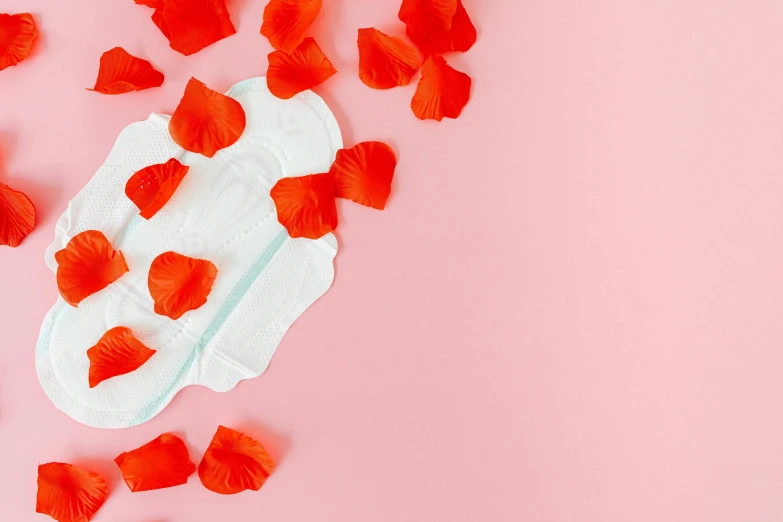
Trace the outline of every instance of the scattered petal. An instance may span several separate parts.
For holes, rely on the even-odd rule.
[[[264,11],[261,34],[267,37],[273,47],[290,54],[302,43],[305,33],[320,11],[322,4],[322,0],[270,0]]]
[[[34,205],[24,193],[14,190],[0,182],[0,245],[4,245],[12,247],[18,246],[25,237],[31,232],[35,225],[36,219],[36,211]]]
[[[222,494],[235,494],[248,489],[258,491],[275,468],[271,458],[262,445],[254,439],[242,433],[220,425],[198,468],[198,472],[202,483],[207,489]]]
[[[154,310],[157,314],[164,315],[174,320],[178,319],[186,312],[197,309],[206,303],[218,270],[214,264],[206,260],[193,258],[173,252],[167,252],[160,255],[152,262],[148,278],[148,285],[150,293],[155,303]]]
[[[38,37],[38,31],[33,18],[31,14],[26,13],[12,15],[6,14],[0,14],[0,70],[16,65],[20,62],[28,58],[31,52],[33,42]]]
[[[147,220],[151,219],[171,198],[190,168],[182,164],[173,157],[164,164],[157,164],[149,166],[135,173],[126,183],[125,192],[127,196],[140,210],[140,215]]]
[[[386,89],[409,84],[412,77],[420,67],[420,61],[416,50],[399,38],[388,36],[374,28],[359,29],[358,36],[359,60],[359,72],[361,80],[370,87],[377,89]]]
[[[162,17],[165,22],[166,30],[161,27],[161,23],[155,22],[169,39],[171,48],[186,56],[191,55],[216,42],[236,33],[224,0],[165,0],[165,7],[162,12]]]
[[[196,466],[189,458],[187,447],[183,440],[170,433],[164,433],[155,439],[134,450],[120,454],[115,460],[121,471],[124,480],[132,492],[138,492],[166,488],[186,484],[189,476],[196,470]]]
[[[335,229],[338,223],[335,199],[333,176],[327,173],[285,178],[280,179],[272,189],[270,194],[275,203],[279,222],[287,229],[290,237],[294,238],[303,237],[311,239],[317,239],[327,234]]]
[[[118,279],[129,270],[122,252],[113,249],[112,245],[102,232],[90,230],[78,234],[71,239],[65,249],[59,251],[54,255],[58,265],[56,278],[59,291],[65,301],[76,308],[82,300],[103,289]]]
[[[97,474],[69,464],[54,462],[38,466],[36,512],[48,515],[59,522],[88,522],[103,504],[108,496],[108,487],[104,479]]]
[[[146,346],[134,336],[129,328],[118,326],[107,331],[94,346],[87,350],[87,355],[90,361],[89,374],[89,387],[93,388],[105,380],[135,371],[154,355],[155,351]]]
[[[209,158],[213,157],[216,152],[233,144],[239,139],[245,129],[246,121],[245,113],[241,105],[234,99],[212,90],[195,78],[191,78],[187,85],[185,92],[169,123],[169,131],[175,142],[188,151],[200,153]]]
[[[422,75],[411,103],[411,107],[415,115],[420,119],[432,119],[440,121],[445,117],[450,118],[457,118],[470,98],[471,79],[468,75],[450,67],[440,55],[432,55],[427,59],[422,67]]]
[[[407,35],[425,56],[438,53],[443,53],[455,51],[464,52],[468,51],[477,40],[477,32],[461,0],[457,4],[457,9],[454,15],[450,29],[444,29],[433,25],[414,22],[407,25]]]
[[[91,90],[105,94],[118,94],[142,90],[163,85],[164,75],[153,68],[150,62],[133,56],[120,47],[116,47],[102,54],[97,81]]]
[[[163,15],[164,7],[165,9],[166,0],[135,0],[135,4],[143,5],[155,9],[152,19],[155,24],[161,31],[168,40],[170,35],[167,23]]]
[[[283,51],[278,50],[269,54],[268,59],[269,64],[267,76],[267,82],[271,93],[280,99],[289,99],[301,92],[312,88],[322,83],[337,72],[332,64],[324,54],[313,38],[307,37],[296,49],[292,54],[288,54]]]
[[[403,0],[398,16],[400,20],[408,25],[413,25],[423,27],[432,27],[433,29],[448,30],[452,28],[452,21],[457,9],[458,0]]]
[[[334,180],[335,192],[338,197],[349,199],[363,205],[378,209],[383,210],[391,191],[391,184],[397,160],[393,151],[386,143],[372,141],[360,143],[350,149],[343,149],[338,151],[334,162],[330,170]]]

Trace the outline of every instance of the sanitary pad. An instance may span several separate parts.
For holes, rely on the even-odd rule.
[[[308,90],[287,101],[272,97],[262,77],[237,83],[227,94],[239,102],[246,113],[247,125],[239,141],[210,158],[185,151],[173,141],[167,129],[170,117],[156,114],[123,130],[107,159],[57,222],[54,241],[46,252],[46,264],[54,271],[58,270],[54,254],[65,247],[73,236],[87,230],[101,231],[124,256],[130,270],[112,284],[82,301],[76,309],[59,298],[43,322],[36,350],[36,367],[43,389],[57,407],[79,422],[101,428],[121,428],[143,423],[159,413],[182,387],[198,383],[219,392],[230,390],[240,381],[263,373],[287,329],[316,300],[327,291],[333,280],[337,241],[331,233],[317,240],[291,238],[278,221],[270,190],[280,178],[328,171],[342,142],[339,126],[323,99]],[[146,279],[154,257],[168,250],[215,263],[219,271],[206,304],[176,320],[155,313]],[[111,327],[129,327],[135,336],[156,353],[138,369],[89,387],[88,376],[90,362],[86,353]],[[169,202],[149,222],[139,215],[139,209],[125,196],[125,184],[135,172],[151,164],[164,163],[172,157],[191,167]]]

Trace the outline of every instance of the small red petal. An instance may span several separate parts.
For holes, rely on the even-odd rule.
[[[33,18],[31,14],[26,13],[12,15],[6,14],[0,14],[0,70],[16,65],[20,62],[28,58],[31,52],[33,41],[38,37],[38,31]]]
[[[261,34],[267,37],[274,48],[291,53],[302,43],[305,33],[320,11],[322,4],[322,0],[270,0],[264,11]]]
[[[168,202],[189,170],[189,167],[182,164],[173,157],[164,164],[157,164],[149,166],[135,173],[126,183],[125,192],[127,196],[140,210],[140,215],[149,220]]]
[[[403,0],[398,16],[401,21],[409,25],[427,26],[435,29],[448,30],[452,28],[452,20],[457,10],[457,6],[458,0]]]
[[[135,371],[154,355],[155,351],[147,347],[137,339],[128,327],[115,327],[106,332],[94,346],[87,350],[87,355],[90,361],[89,376],[89,387],[93,388],[105,380]]]
[[[339,150],[330,171],[334,179],[336,195],[376,209],[383,210],[391,191],[391,184],[397,160],[393,151],[387,144],[372,141],[360,143],[350,149]]]
[[[192,77],[187,85],[185,92],[169,123],[169,131],[175,142],[188,151],[199,153],[210,158],[219,150],[234,144],[240,137],[245,129],[246,117],[242,106],[234,99],[207,88],[205,84]]]
[[[0,245],[4,245],[14,247],[18,246],[25,237],[31,232],[35,225],[36,219],[36,213],[34,205],[26,195],[21,192],[14,190],[0,182]]]
[[[409,84],[412,77],[420,67],[420,61],[416,50],[399,38],[388,36],[374,28],[359,29],[358,36],[359,62],[359,74],[362,81],[370,87],[377,89],[386,89]]]
[[[115,460],[121,471],[124,480],[132,492],[138,492],[166,488],[186,484],[189,476],[196,470],[196,466],[189,458],[187,447],[183,440],[171,433],[164,433],[155,439],[134,450],[120,454]]]
[[[207,489],[222,494],[235,494],[248,489],[258,491],[275,468],[271,458],[262,445],[254,439],[242,433],[220,425],[198,468],[198,472],[202,483]]]
[[[165,7],[162,11],[162,17],[165,22],[165,30],[161,21],[155,21],[161,30],[169,39],[171,48],[185,55],[191,55],[212,44],[236,33],[224,0],[165,0]]]
[[[464,52],[468,51],[477,40],[477,32],[464,7],[461,0],[459,0],[457,6],[450,29],[445,29],[429,24],[418,22],[408,23],[406,32],[408,36],[425,56],[437,53],[443,53],[455,51]]]
[[[270,194],[275,203],[279,222],[287,229],[290,237],[294,238],[303,237],[311,239],[317,239],[336,229],[338,223],[335,199],[334,182],[330,173],[297,177],[281,178],[272,189]]]
[[[166,252],[155,258],[151,265],[148,278],[148,285],[150,293],[155,303],[154,310],[157,314],[164,315],[176,320],[180,318],[186,312],[197,309],[206,303],[218,270],[214,264],[206,260],[193,258],[173,252]]]
[[[70,240],[65,249],[59,251],[54,255],[58,265],[56,278],[59,291],[66,302],[76,307],[87,297],[103,289],[121,277],[124,273],[128,272],[128,267],[121,251],[114,250],[108,239],[100,231],[90,230],[78,234]]]
[[[337,72],[332,64],[324,54],[313,38],[307,37],[291,55],[279,50],[270,53],[268,57],[269,66],[267,76],[267,82],[271,93],[280,99],[289,99],[301,92],[312,88],[322,83]]]
[[[102,54],[97,81],[91,90],[105,94],[118,94],[158,87],[162,85],[164,78],[163,74],[153,68],[150,62],[133,56],[120,47],[116,47]]]
[[[89,522],[108,497],[108,487],[104,479],[97,474],[69,464],[54,462],[38,466],[36,512],[48,515],[59,522]]]
[[[420,119],[432,119],[440,121],[445,117],[450,118],[457,118],[470,99],[471,79],[468,75],[450,67],[440,55],[431,55],[425,62],[422,68],[422,75],[411,103],[411,107],[415,115]]]

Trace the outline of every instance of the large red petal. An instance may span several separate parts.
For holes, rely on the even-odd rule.
[[[406,32],[408,36],[425,56],[437,53],[443,53],[455,51],[467,52],[477,40],[477,32],[465,9],[461,0],[459,0],[457,6],[450,29],[445,29],[424,20],[415,20],[408,24]]]
[[[38,31],[33,18],[31,14],[26,13],[12,15],[6,14],[0,14],[0,70],[15,65],[29,57],[32,47],[33,41],[38,37]]]
[[[420,67],[419,57],[415,49],[397,37],[390,37],[374,28],[359,29],[358,35],[359,63],[359,74],[362,81],[370,87],[377,89],[386,89],[409,84],[412,77]]]
[[[173,157],[164,164],[157,164],[149,166],[135,173],[126,183],[125,192],[127,196],[140,210],[140,215],[149,220],[168,202],[189,170],[189,167],[182,164]]]
[[[155,304],[154,309],[157,314],[164,315],[176,320],[180,318],[186,312],[197,309],[206,303],[218,270],[214,264],[206,260],[193,258],[173,252],[165,252],[154,259],[151,265],[148,278],[148,287]]]
[[[103,289],[127,272],[128,267],[121,251],[114,250],[108,239],[100,231],[90,230],[78,234],[70,240],[65,249],[59,251],[54,255],[58,265],[56,278],[59,291],[66,302],[76,307],[85,298]]]
[[[59,522],[88,522],[103,504],[108,496],[108,487],[104,479],[97,474],[69,464],[54,462],[38,466],[36,512],[48,515]]]
[[[133,91],[137,91],[161,86],[165,77],[151,65],[149,61],[132,56],[120,47],[116,47],[102,54],[97,80],[92,90],[105,94],[119,94]]]
[[[452,20],[457,10],[457,6],[458,0],[403,0],[398,16],[400,20],[409,25],[427,26],[436,29],[449,30],[452,26]]]
[[[338,222],[335,200],[334,183],[331,174],[326,173],[297,177],[281,178],[272,189],[270,194],[275,203],[279,222],[287,229],[290,237],[294,238],[303,237],[311,239],[317,239],[336,229]]]
[[[220,425],[198,468],[199,476],[203,485],[212,491],[222,494],[234,494],[248,489],[258,491],[275,468],[271,458],[262,445],[254,439],[242,433]]]
[[[270,53],[268,57],[269,66],[267,76],[267,81],[270,92],[278,98],[289,99],[299,93],[321,84],[337,72],[332,64],[324,54],[313,38],[307,37],[291,55],[279,50]]]
[[[142,366],[156,352],[146,346],[134,336],[129,328],[118,326],[107,331],[94,346],[87,350],[87,355],[90,361],[89,374],[89,387],[93,388],[105,380],[132,372]]]
[[[334,179],[336,195],[376,209],[383,210],[391,190],[391,184],[397,160],[393,151],[386,143],[372,141],[360,143],[349,149],[339,150],[330,171]]]
[[[213,157],[216,152],[233,144],[239,139],[245,129],[246,117],[242,106],[234,99],[207,88],[205,84],[192,77],[187,85],[185,92],[169,123],[169,131],[175,142],[188,151],[200,153],[209,158]]]
[[[170,433],[165,433],[136,449],[121,454],[115,458],[115,462],[120,468],[124,480],[132,492],[138,492],[166,488],[186,484],[189,476],[196,470],[196,466],[189,458],[187,447],[183,440]]]
[[[291,53],[302,43],[305,33],[320,11],[322,4],[322,0],[270,0],[264,11],[261,34],[267,37],[274,48]]]
[[[440,55],[432,55],[425,62],[422,68],[422,75],[411,103],[411,107],[415,115],[421,119],[432,119],[440,121],[445,117],[450,118],[457,118],[469,100],[471,87],[471,78],[467,75],[450,67]]]
[[[36,213],[34,205],[26,195],[21,192],[14,190],[0,182],[0,245],[4,245],[14,247],[18,246],[25,237],[31,232],[35,225],[36,219]]]
[[[236,33],[224,0],[165,0],[165,7],[162,12],[162,16],[165,21],[166,30],[161,27],[161,23],[156,22],[169,39],[171,48],[185,55],[191,55],[212,44]]]

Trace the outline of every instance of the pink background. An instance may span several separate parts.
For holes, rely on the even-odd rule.
[[[56,460],[84,465],[105,475],[113,492],[95,520],[119,522],[281,521],[302,522],[661,522],[752,522],[783,520],[783,276],[783,4],[778,0],[464,0],[481,34],[473,51],[447,59],[474,78],[473,98],[460,119],[439,124],[418,122],[407,107],[415,86],[381,92],[364,87],[357,77],[356,29],[371,26],[402,35],[396,16],[399,0],[327,0],[312,33],[341,72],[318,89],[336,113],[348,144],[375,138],[392,143],[400,158],[391,206],[382,213],[342,203],[336,284],[290,329],[266,374],[223,395],[201,388],[187,388],[154,420],[135,428],[109,432],[79,425],[54,408],[37,383],[33,353],[40,323],[58,292],[42,257],[57,217],[102,162],[122,127],[151,113],[173,111],[191,74],[220,91],[247,77],[265,74],[269,43],[258,34],[265,1],[235,0],[228,4],[239,33],[189,58],[174,53],[150,20],[151,11],[128,0],[2,0],[2,12],[32,11],[43,33],[34,58],[0,74],[0,180],[27,191],[40,209],[40,224],[19,249],[0,248],[0,520],[35,521],[36,464]],[[169,430],[185,438],[197,463],[219,423],[247,430],[266,444],[280,466],[262,490],[225,498],[204,489],[195,475],[186,486],[134,495],[125,487],[111,459]],[[163,88],[111,98],[90,92],[101,54],[117,44],[150,61],[167,75]]]

